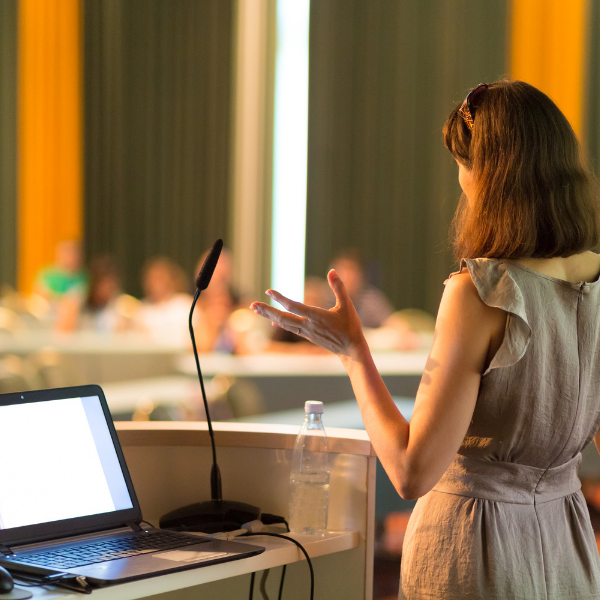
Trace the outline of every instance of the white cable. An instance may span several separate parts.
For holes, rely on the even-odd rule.
[[[254,520],[247,523],[243,524],[241,529],[236,530],[228,532],[220,532],[206,536],[214,539],[229,540],[233,539],[242,535],[245,535],[249,533],[258,533],[262,532],[265,528],[264,524],[259,520]]]

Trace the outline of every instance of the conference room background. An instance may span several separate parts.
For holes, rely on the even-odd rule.
[[[87,257],[108,253],[115,257],[123,273],[125,291],[140,296],[140,268],[149,256],[167,255],[191,273],[200,254],[219,236],[239,256],[235,232],[242,226],[234,197],[239,97],[237,83],[240,12],[247,3],[242,0],[2,0],[0,10],[0,281],[28,292],[37,269],[52,261],[57,240],[81,236]],[[441,128],[450,109],[477,83],[507,76],[527,80],[550,94],[569,117],[595,165],[600,165],[600,2],[594,1],[525,0],[482,2],[459,0],[314,0],[310,3],[306,239],[306,274],[323,276],[336,251],[356,247],[374,268],[372,274],[397,308],[416,307],[435,313],[446,277],[454,265],[446,234],[459,196],[456,166],[442,145]],[[257,294],[270,285],[274,93],[278,40],[276,0],[260,1],[266,19],[259,42],[264,46],[260,173],[262,177],[257,205],[251,292]]]

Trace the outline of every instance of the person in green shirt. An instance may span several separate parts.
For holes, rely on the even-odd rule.
[[[58,244],[56,250],[56,259],[54,264],[43,269],[38,273],[35,283],[35,291],[43,296],[48,300],[52,302],[60,299],[67,294],[73,294],[82,297],[86,294],[89,285],[87,273],[82,265],[81,243],[77,240],[65,240]]]

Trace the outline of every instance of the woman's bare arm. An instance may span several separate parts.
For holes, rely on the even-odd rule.
[[[455,276],[447,284],[439,310],[434,341],[419,388],[410,425],[400,414],[376,368],[360,327],[360,321],[340,279],[332,271],[329,275],[329,282],[336,295],[337,305],[328,311],[290,301],[276,292],[268,291],[270,295],[290,312],[283,312],[262,303],[253,303],[252,308],[278,325],[292,331],[299,329],[301,335],[337,354],[347,370],[365,425],[378,456],[396,489],[404,498],[414,499],[428,492],[444,473],[455,455],[467,431],[474,409],[482,374],[488,360],[491,342],[504,327],[506,313],[500,309],[490,308],[482,302],[468,273]]]

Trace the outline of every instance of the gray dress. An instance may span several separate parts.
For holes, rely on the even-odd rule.
[[[460,269],[467,268],[484,303],[508,311],[504,341],[482,379],[474,413],[466,436],[453,462],[436,486],[416,503],[404,541],[399,599],[420,599],[551,600],[600,598],[600,559],[578,475],[582,451],[593,439],[600,426],[600,283],[571,283],[534,272],[513,261],[490,259],[463,260]]]

